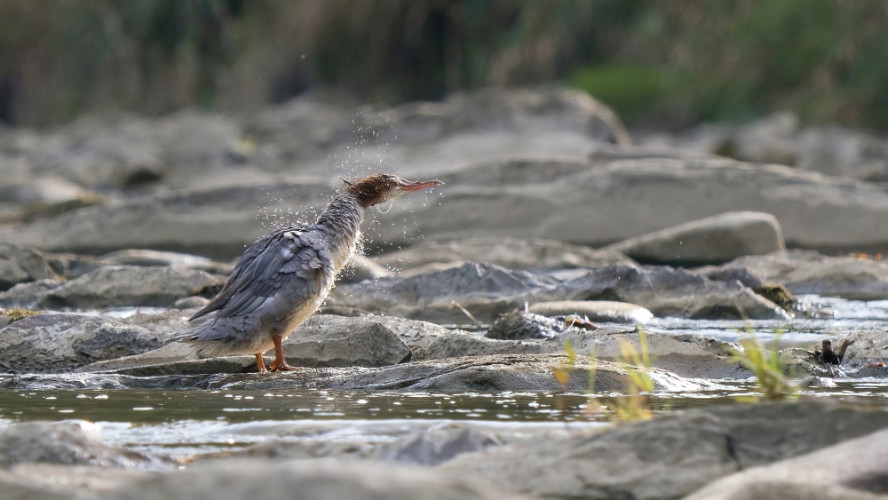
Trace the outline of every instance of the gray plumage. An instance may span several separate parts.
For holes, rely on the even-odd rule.
[[[355,183],[350,183],[344,192],[336,196],[314,224],[307,226],[291,226],[266,235],[250,245],[239,260],[223,289],[212,302],[192,316],[189,321],[204,319],[191,329],[176,336],[180,340],[192,343],[205,355],[256,354],[259,371],[266,371],[260,354],[274,347],[276,356],[274,365],[279,369],[294,369],[286,364],[279,344],[318,308],[334,285],[336,275],[349,259],[360,237],[360,225],[367,207],[398,197],[403,193],[438,185],[440,181],[410,182],[388,174],[376,174]]]

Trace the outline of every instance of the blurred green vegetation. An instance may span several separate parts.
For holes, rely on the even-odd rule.
[[[587,90],[613,106],[632,123],[680,126],[702,120],[744,120],[775,110],[795,110],[804,120],[888,129],[888,42],[888,2],[881,0],[669,0],[347,0],[0,0],[0,122],[36,126],[66,122],[85,112],[127,111],[157,115],[193,105],[207,110],[238,111],[285,100],[315,87],[337,87],[364,101],[394,103],[420,99],[440,99],[452,92],[485,86],[563,83]]]

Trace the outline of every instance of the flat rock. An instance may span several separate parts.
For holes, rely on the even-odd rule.
[[[653,313],[641,306],[632,303],[600,300],[602,301],[569,301],[539,302],[529,305],[528,312],[549,316],[579,315],[587,317],[590,321],[628,323],[633,324],[646,322],[653,318]]]
[[[83,309],[132,306],[170,306],[179,298],[197,295],[215,295],[225,283],[225,277],[194,269],[175,267],[109,266],[96,269],[72,280],[58,283],[50,288],[36,287],[24,288],[16,287],[0,295],[0,305],[8,307],[33,307],[50,309],[71,308]],[[49,284],[45,280],[36,283]]]
[[[830,257],[809,251],[789,251],[760,256],[743,257],[730,262],[718,269],[722,272],[739,269],[743,269],[762,281],[782,284],[794,294],[816,294],[826,296],[839,296],[851,299],[866,300],[875,300],[888,299],[888,261],[854,256]]]
[[[436,202],[397,203],[389,213],[370,212],[379,223],[366,235],[376,248],[390,248],[418,239],[419,235],[438,240],[459,240],[472,237],[544,238],[598,247],[727,211],[758,211],[772,214],[780,223],[787,246],[831,250],[880,251],[888,247],[881,224],[888,214],[888,194],[875,185],[777,166],[721,160],[681,160],[658,158],[596,162],[553,159],[503,159],[502,150],[489,160],[455,159],[445,143],[435,145],[444,150],[447,165],[432,173],[423,165],[424,175],[438,175],[447,184],[426,197]],[[330,199],[329,167],[309,178],[255,185],[240,180],[226,185],[130,199],[110,205],[81,208],[18,227],[0,227],[0,241],[43,249],[102,253],[125,248],[147,248],[184,251],[228,259],[237,256],[245,245],[270,228],[310,217],[311,213]],[[273,217],[257,222],[257,205],[284,213],[296,209],[303,215],[285,220]]]
[[[574,245],[559,241],[534,238],[526,239],[505,236],[507,237],[474,237],[455,240],[439,241],[423,240],[405,249],[374,256],[373,260],[387,268],[401,271],[401,275],[409,275],[450,267],[455,263],[461,264],[467,261],[483,262],[514,269],[560,269],[582,267],[595,267],[622,262],[631,262],[627,257],[619,253],[599,250],[580,245]]]
[[[517,499],[522,497],[496,490],[480,483],[472,483],[459,479],[445,479],[432,471],[405,467],[394,468],[390,466],[333,460],[311,461],[288,461],[239,459],[202,462],[175,473],[170,473],[106,493],[100,498],[110,500],[165,500],[171,498],[186,498],[198,500],[212,500],[242,498],[251,498],[260,490],[263,498],[291,498],[301,500],[328,498],[366,500],[403,500],[419,498],[434,500],[493,499]]]
[[[628,264],[617,264],[575,273],[567,276],[511,270],[487,264],[467,263],[462,266],[405,277],[394,277],[340,286],[335,289],[327,303],[332,307],[349,308],[437,322],[461,322],[466,316],[457,305],[467,310],[480,321],[491,322],[500,314],[516,309],[523,309],[525,303],[566,300],[612,300],[634,303],[646,308],[658,316],[678,316],[696,318],[787,318],[786,313],[771,302],[738,282],[714,281],[687,271],[665,267],[644,267]]]
[[[694,265],[722,263],[747,255],[760,255],[785,250],[781,227],[776,217],[770,214],[759,212],[730,212],[690,222],[626,240],[606,247],[603,249],[624,254],[640,262],[680,265]]]
[[[319,318],[311,318],[294,331],[284,348],[284,353],[289,363],[295,366],[325,367],[340,366],[356,366],[377,367],[407,362],[411,359],[412,351],[395,333],[384,324],[369,318],[350,319],[333,317]]]
[[[38,315],[27,317],[11,323],[0,330],[0,368],[7,372],[57,373],[69,370],[101,360],[121,357],[152,350],[164,344],[162,338],[141,327],[130,325],[114,320],[80,314],[46,312]]]
[[[881,430],[861,437],[836,444],[805,455],[746,470],[721,479],[704,487],[686,498],[690,500],[752,500],[764,498],[777,498],[789,500],[853,500],[884,499],[886,490],[885,478],[888,474],[888,430]]]
[[[215,389],[238,390],[316,389],[376,391],[382,390],[497,391],[555,391],[563,389],[552,374],[553,367],[566,363],[568,357],[563,354],[501,354],[420,361],[375,368],[356,367],[328,368],[311,368],[279,374],[255,374],[255,359],[247,356],[193,360],[161,361],[156,364],[112,369],[97,374],[102,365],[93,365],[90,372],[46,375],[37,374],[13,375],[0,379],[0,388],[22,390],[27,388],[86,389],[136,388],[141,389]],[[601,392],[617,392],[624,390],[627,374],[625,365],[598,359],[595,390]],[[706,390],[723,388],[717,384],[703,380],[686,378],[656,368],[651,375],[658,390]],[[569,384],[569,390],[580,392],[588,390],[590,361],[584,357],[577,362]]]
[[[449,477],[482,479],[497,487],[524,494],[550,498],[615,498],[676,499],[684,496],[713,481],[741,470],[800,455],[888,427],[888,412],[818,401],[805,401],[785,404],[763,404],[702,409],[620,427],[598,434],[561,440],[544,440],[460,455],[437,469]]]

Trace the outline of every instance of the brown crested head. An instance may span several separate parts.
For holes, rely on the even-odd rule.
[[[396,198],[406,193],[432,187],[443,184],[442,182],[437,180],[425,181],[408,181],[393,174],[377,173],[352,183],[346,181],[347,186],[345,191],[355,197],[364,209]]]

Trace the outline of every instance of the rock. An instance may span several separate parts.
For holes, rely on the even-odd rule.
[[[525,302],[568,300],[613,300],[639,304],[659,316],[678,316],[694,318],[786,318],[786,312],[738,282],[712,281],[684,270],[661,267],[647,267],[625,264],[617,264],[579,272],[567,276],[509,270],[487,264],[467,263],[459,267],[401,278],[394,277],[336,287],[328,302],[331,306],[352,308],[429,321],[458,322],[463,320],[464,314],[455,304],[465,308],[480,321],[492,322],[500,313],[523,308]]]
[[[856,331],[844,336],[841,340],[837,339],[832,344],[837,350],[846,341],[850,343],[842,361],[842,370],[847,377],[861,378],[865,377],[882,378],[888,378],[888,366],[884,363],[888,362],[888,340],[883,329],[869,330]]]
[[[141,249],[128,249],[114,252],[101,256],[96,259],[100,266],[126,266],[159,267],[165,266],[185,268],[204,271],[208,273],[227,275],[233,270],[233,264],[220,263],[204,257],[189,254]]]
[[[485,334],[486,338],[501,340],[517,340],[547,338],[552,338],[569,327],[563,322],[537,314],[529,313],[514,312],[499,317]]]
[[[116,468],[99,465],[75,465],[32,463],[14,465],[9,472],[0,470],[0,484],[3,488],[4,498],[9,500],[21,498],[22,500],[47,499],[95,499],[100,492],[128,485],[138,480],[142,480],[155,474],[145,470]],[[24,487],[25,494],[18,496],[14,493],[10,494],[10,487]]]
[[[603,249],[624,254],[640,262],[647,263],[662,263],[678,265],[696,265],[718,263],[723,263],[745,255],[760,255],[785,250],[780,224],[773,215],[757,212],[728,212],[633,238],[608,246]]]
[[[7,290],[18,283],[29,282],[44,279],[58,278],[44,256],[38,251],[6,244],[0,244],[0,292]]]
[[[888,298],[888,262],[853,256],[841,257],[829,257],[810,251],[789,251],[761,256],[739,258],[724,265],[722,269],[727,270],[744,269],[763,282],[783,284],[792,294],[817,294],[825,296],[839,296],[851,299],[864,300],[878,300]]]
[[[768,498],[779,498],[789,500],[862,500],[883,498],[886,491],[885,478],[888,473],[888,430],[881,430],[868,435],[836,444],[808,454],[749,469],[726,477],[704,487],[686,498],[690,500],[738,500]]]
[[[420,390],[453,392],[468,391],[556,391],[564,389],[552,375],[552,367],[566,363],[568,356],[561,354],[499,354],[428,360],[375,368],[355,367],[342,367],[307,369],[275,376],[260,376],[255,373],[255,359],[247,356],[190,360],[162,361],[157,364],[109,369],[104,373],[79,373],[72,375],[17,375],[0,380],[0,388],[22,390],[31,387],[76,389],[101,388],[252,390],[288,390],[309,389],[379,391],[399,390],[410,391]],[[701,379],[689,379],[655,368],[651,373],[658,390],[680,390],[684,391],[725,389],[724,387]],[[625,390],[627,373],[624,365],[599,359],[594,389],[598,392],[619,392]],[[584,392],[589,388],[589,360],[579,359],[569,382],[568,391]],[[89,370],[97,370],[103,367],[96,363]]]
[[[424,465],[437,465],[447,461],[460,454],[469,452],[478,451],[491,446],[501,445],[499,439],[491,433],[458,426],[448,426],[432,429],[427,432],[409,435],[390,443],[385,444],[374,451],[373,459]]]
[[[888,427],[888,412],[850,407],[819,401],[805,401],[785,404],[762,404],[701,409],[657,418],[652,421],[624,426],[598,434],[561,440],[542,440],[501,448],[490,448],[481,452],[462,454],[436,469],[449,477],[483,479],[500,488],[529,495],[550,498],[628,498],[669,499],[680,498],[717,479],[741,470],[800,455]]]
[[[612,322],[633,324],[646,322],[653,318],[653,314],[643,307],[631,303],[601,300],[603,301],[570,301],[540,302],[532,304],[528,307],[528,312],[549,316],[556,316],[577,315],[587,317],[590,321],[601,322]]]
[[[888,214],[888,194],[876,186],[773,165],[750,164],[725,160],[692,160],[649,159],[594,162],[524,159],[473,163],[440,177],[447,184],[436,192],[447,193],[435,203],[403,204],[384,214],[371,211],[371,217],[380,221],[368,237],[377,248],[391,248],[422,235],[439,240],[458,240],[471,237],[547,238],[598,247],[703,217],[734,211],[754,210],[772,214],[780,221],[786,243],[791,246],[829,250],[879,251],[888,245],[879,225]],[[174,194],[149,196],[106,207],[89,207],[15,228],[0,227],[0,240],[43,249],[103,252],[124,248],[147,248],[177,250],[231,259],[264,230],[256,222],[256,205],[274,205],[273,200],[288,200],[280,209],[285,213],[294,203],[304,214],[329,199],[330,187],[318,177],[315,181],[281,182],[265,186],[243,185],[180,191]],[[604,213],[608,217],[588,217],[590,213]]]
[[[364,500],[402,500],[420,498],[432,500],[492,499],[517,499],[522,497],[458,479],[443,479],[432,471],[334,460],[280,462],[272,460],[241,460],[212,461],[195,464],[182,471],[165,475],[118,489],[101,496],[107,500],[166,500],[170,498],[187,498],[197,500],[211,500],[248,498],[260,491],[263,498],[290,498],[301,500],[328,498]]]
[[[758,162],[777,163],[787,165],[796,165],[797,144],[795,138],[799,128],[798,118],[793,114],[785,112],[780,112],[754,121],[740,128],[733,137],[733,156],[741,160]]]
[[[519,341],[507,342],[493,340],[463,330],[447,328],[436,324],[391,316],[373,316],[374,321],[378,321],[399,335],[402,341],[408,345],[412,352],[411,360],[416,361],[435,359],[442,359],[475,355],[510,354],[526,354],[548,352],[557,352],[560,348],[547,352],[543,346]]]
[[[59,288],[63,282],[58,279],[42,279],[40,280],[20,283],[16,285],[4,292],[0,292],[0,307],[11,308],[20,308],[39,307],[42,299],[54,290]]]
[[[284,345],[284,353],[288,361],[295,366],[357,366],[376,367],[403,363],[411,360],[411,351],[399,337],[383,324],[370,318],[340,318],[328,316],[323,318],[312,317],[296,329]]]
[[[16,321],[0,330],[0,366],[4,371],[19,373],[25,372],[44,373],[62,372],[97,361],[125,356],[152,350],[162,345],[162,341],[143,328],[127,325],[120,322],[99,317],[76,314],[43,313]]]
[[[36,478],[27,477],[0,469],[0,491],[3,491],[3,499],[9,500],[92,500],[96,497],[91,493],[75,490],[68,485],[62,486],[54,484],[37,484]]]
[[[95,434],[88,431],[91,424],[84,422],[47,422],[35,421],[8,424],[0,428],[0,467],[7,468],[17,464],[34,463],[73,465],[101,465],[105,467],[131,467],[163,464],[149,456],[115,447],[105,443]]]
[[[81,309],[132,306],[159,307],[170,306],[179,298],[197,295],[212,296],[221,289],[225,281],[224,277],[186,268],[172,267],[107,266],[99,268],[70,281],[46,288],[47,282],[34,282],[42,286],[36,290],[26,290],[34,296],[22,295],[23,289],[16,287],[0,295],[0,305],[11,306],[34,306],[53,309],[68,307]]]
[[[584,267],[593,267],[631,261],[622,254],[598,250],[583,246],[570,244],[558,241],[533,238],[527,239],[508,237],[474,237],[457,240],[439,241],[424,240],[405,249],[375,256],[373,260],[385,267],[402,271],[402,275],[410,275],[450,267],[455,263],[461,264],[467,261],[485,262],[513,269],[558,269]]]

